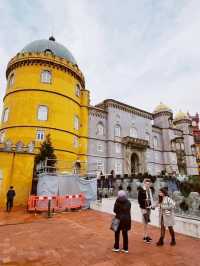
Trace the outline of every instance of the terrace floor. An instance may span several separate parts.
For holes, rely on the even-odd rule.
[[[23,210],[18,209],[8,214],[0,211],[0,265],[7,265],[12,266],[16,265],[25,266],[57,266],[61,265],[66,266],[84,266],[88,265],[97,266],[125,265],[130,266],[200,266],[200,258],[199,254],[200,240],[198,239],[177,234],[177,245],[172,248],[169,244],[169,236],[167,231],[166,240],[166,244],[162,247],[157,247],[155,244],[159,237],[159,229],[155,227],[151,226],[151,235],[154,241],[149,245],[142,242],[142,224],[137,222],[133,222],[132,230],[129,234],[129,254],[115,253],[111,251],[113,244],[113,233],[109,228],[112,215],[92,210],[88,210],[76,212],[69,212],[56,215],[49,219],[43,215],[28,214]]]

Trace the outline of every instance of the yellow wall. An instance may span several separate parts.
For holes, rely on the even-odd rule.
[[[4,108],[9,108],[9,116],[8,121],[1,124],[0,129],[5,131],[5,140],[10,140],[15,144],[20,140],[27,144],[36,139],[36,131],[41,129],[44,130],[46,135],[50,133],[52,142],[57,158],[57,159],[70,162],[67,167],[72,167],[75,161],[87,161],[88,138],[88,118],[89,92],[82,87],[80,98],[76,94],[76,84],[84,86],[84,78],[79,69],[63,59],[57,57],[46,55],[42,53],[38,54],[29,54],[21,54],[12,59],[8,65],[7,71],[8,79],[14,72],[14,83],[10,86],[8,82],[5,98],[4,96]],[[33,155],[23,154],[17,154],[4,152],[0,152],[0,168],[3,172],[3,181],[1,194],[1,198],[5,205],[5,194],[10,184],[15,187],[17,195],[15,204],[26,204],[28,195],[31,189],[33,166]],[[44,105],[48,106],[48,121],[37,121],[37,112],[39,105]],[[48,69],[52,74],[52,82],[48,84],[41,82],[41,72]],[[74,130],[74,119],[75,115],[79,117],[80,121],[80,126],[79,130]],[[79,137],[79,147],[74,147],[74,137]],[[36,151],[37,153],[41,142],[36,141]],[[65,163],[59,162],[64,167],[66,167]],[[14,166],[12,166],[13,157],[14,155]],[[22,61],[24,65],[20,65]],[[38,61],[32,61],[33,59]]]
[[[32,179],[33,168],[34,160],[34,155],[30,154],[25,154],[9,152],[0,152],[0,169],[2,173],[3,178],[0,189],[0,207],[4,209],[6,202],[6,195],[7,191],[11,185],[14,186],[16,193],[15,201],[15,205],[22,205],[26,206],[28,197],[31,191]]]
[[[50,133],[55,150],[64,151],[65,154],[57,153],[57,157],[61,157],[67,160],[75,156],[69,156],[69,153],[73,153],[77,155],[77,160],[82,156],[86,160],[88,136],[88,114],[89,92],[85,90],[82,90],[80,97],[76,96],[76,84],[80,84],[76,77],[68,73],[54,67],[50,65],[46,66],[38,64],[36,65],[25,65],[14,69],[11,73],[14,73],[14,83],[11,87],[7,86],[6,96],[4,99],[4,108],[8,107],[10,111],[9,114],[9,121],[2,124],[2,129],[6,129],[6,134],[5,139],[11,139],[14,144],[21,139],[26,144],[35,139],[37,129],[44,129],[46,134]],[[37,112],[39,105],[44,105],[48,106],[48,121],[37,121]],[[41,74],[42,70],[50,70],[52,74],[52,83],[50,84],[41,83]],[[79,130],[74,130],[74,118],[76,114],[79,117],[81,126]],[[74,147],[74,138],[75,134],[79,139],[80,144],[78,148]],[[39,146],[37,142],[35,146]]]

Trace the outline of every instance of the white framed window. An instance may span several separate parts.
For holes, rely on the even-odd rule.
[[[41,74],[41,82],[44,83],[51,83],[52,81],[52,75],[50,71],[48,70],[43,70]]]
[[[115,143],[115,152],[118,154],[122,153],[121,152],[121,143]]]
[[[103,145],[100,143],[98,143],[97,146],[97,151],[99,152],[103,152]]]
[[[80,85],[78,84],[77,83],[75,89],[76,93],[76,96],[79,97],[80,97],[81,92]]]
[[[9,117],[9,108],[5,108],[3,111],[2,116],[2,122],[7,122]]]
[[[138,135],[137,130],[136,128],[132,127],[130,129],[130,137],[137,138]]]
[[[181,145],[181,150],[183,150],[183,152],[185,148],[184,143],[179,144]]]
[[[195,122],[193,119],[192,124],[192,126],[195,127],[197,126],[196,120]]]
[[[45,138],[45,131],[43,130],[37,130],[36,133],[36,140],[39,141],[43,141]]]
[[[181,149],[181,145],[178,141],[176,144],[176,150],[180,150]]]
[[[121,135],[121,129],[120,125],[116,125],[114,129],[114,136],[116,137],[120,137]]]
[[[37,117],[38,120],[43,121],[47,121],[48,119],[48,107],[44,105],[40,105],[38,108]]]
[[[116,160],[115,163],[115,173],[118,174],[122,174],[122,162],[118,160]]]
[[[102,123],[98,123],[97,126],[97,135],[102,136],[104,135],[104,127]]]
[[[156,136],[154,136],[153,140],[154,148],[157,148],[158,146],[158,137]]]
[[[5,131],[1,131],[0,134],[0,143],[4,143],[5,135]]]
[[[9,78],[8,85],[9,87],[13,86],[14,82],[14,73],[11,73]]]
[[[74,136],[74,147],[78,148],[79,146],[79,138],[76,136]]]
[[[103,173],[104,169],[104,164],[102,160],[98,160],[97,163],[97,171],[102,171]]]
[[[79,118],[76,114],[74,117],[74,128],[75,130],[79,130],[80,122],[79,123]]]

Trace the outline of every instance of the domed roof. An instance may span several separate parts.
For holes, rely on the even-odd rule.
[[[77,64],[76,60],[67,48],[61,44],[55,41],[55,39],[52,35],[48,40],[44,39],[34,41],[30,43],[23,48],[21,52],[39,52],[50,51],[55,55],[59,57],[63,58],[69,61],[73,64]]]
[[[166,105],[161,102],[160,103],[156,108],[155,107],[154,114],[156,114],[162,112],[167,112],[165,111],[169,112],[172,112],[172,110]]]
[[[181,111],[180,111],[175,115],[174,120],[175,121],[186,120],[184,119],[190,120],[190,119],[187,114]]]

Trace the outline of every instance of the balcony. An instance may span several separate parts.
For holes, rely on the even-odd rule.
[[[127,137],[123,137],[122,139],[122,143],[123,143],[127,146],[134,148],[145,149],[148,147],[148,141],[143,139],[135,138],[128,136]]]

